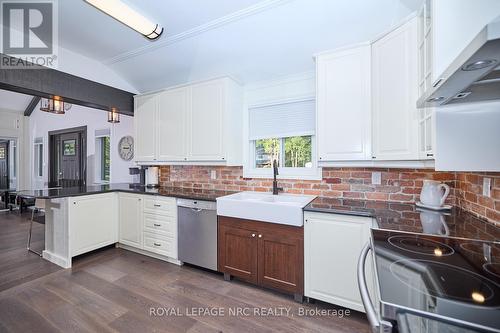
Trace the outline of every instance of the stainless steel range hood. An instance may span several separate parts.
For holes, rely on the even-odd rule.
[[[440,106],[483,101],[500,100],[500,17],[484,27],[480,32],[439,78],[431,89],[424,94],[417,102],[417,108],[430,107],[438,107]]]

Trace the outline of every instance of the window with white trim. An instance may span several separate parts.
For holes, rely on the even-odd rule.
[[[96,130],[96,145],[95,150],[96,172],[96,179],[95,177],[97,183],[106,183],[110,181],[110,166],[111,162],[110,149],[110,133],[109,128],[105,130]]]
[[[34,174],[35,178],[39,178],[37,179],[43,178],[43,139],[41,138],[35,138],[34,143]]]
[[[244,170],[246,175],[250,177],[269,177],[274,159],[278,164],[281,178],[315,179],[321,176],[315,160],[315,100],[302,100],[300,101],[288,102],[252,107],[248,108],[248,120],[249,158]]]

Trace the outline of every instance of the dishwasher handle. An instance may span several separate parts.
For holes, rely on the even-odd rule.
[[[217,209],[216,202],[210,201],[206,201],[187,199],[177,199],[177,206],[180,208],[187,208],[191,209],[196,212],[199,212],[203,210],[214,211]]]
[[[392,323],[385,321],[379,319],[376,312],[370,297],[366,281],[365,266],[366,268],[366,259],[371,248],[369,241],[362,250],[360,257],[359,256],[357,271],[358,285],[361,297],[366,313],[366,315],[372,330],[372,332],[376,333],[381,332],[392,332]]]

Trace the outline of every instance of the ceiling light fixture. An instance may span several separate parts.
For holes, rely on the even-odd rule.
[[[65,111],[68,111],[72,106],[72,104],[64,102],[60,96],[55,96],[49,99],[45,98],[41,98],[40,110],[46,112],[56,114],[65,114]]]
[[[157,24],[154,23],[130,7],[126,4],[119,0],[85,0],[86,2],[138,32],[150,40],[155,40],[159,38],[163,32],[163,28]]]
[[[112,110],[108,111],[108,122],[111,123],[120,123],[120,115],[117,108],[112,108],[110,109]]]

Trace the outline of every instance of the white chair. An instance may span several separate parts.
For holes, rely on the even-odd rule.
[[[31,216],[29,232],[27,247],[28,251],[32,252],[42,257],[42,253],[34,250],[30,247],[31,243],[32,233],[33,222],[37,222],[43,224],[45,224],[45,220],[41,220],[37,221],[34,220],[35,216],[35,212],[44,212],[45,214],[45,200],[43,199],[35,199],[35,204],[32,208],[32,216]]]

